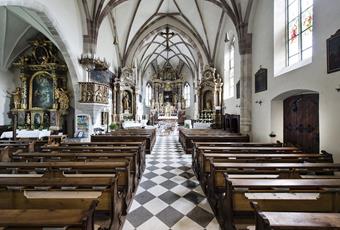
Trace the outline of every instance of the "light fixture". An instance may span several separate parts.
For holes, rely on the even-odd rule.
[[[259,104],[261,106],[263,102],[262,100],[257,100],[259,101],[255,101],[255,103]]]
[[[338,85],[338,87],[336,89],[337,92],[340,92],[340,85]]]

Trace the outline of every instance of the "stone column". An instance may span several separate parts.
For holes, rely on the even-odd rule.
[[[241,68],[240,75],[240,131],[242,134],[246,134],[250,135],[252,130],[252,35],[247,33],[241,37],[239,42],[240,54],[240,64]]]

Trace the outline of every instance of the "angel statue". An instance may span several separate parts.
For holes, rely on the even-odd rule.
[[[65,90],[61,88],[57,88],[56,90],[55,88],[55,98],[57,101],[59,105],[59,109],[64,111],[68,109],[69,107],[69,98],[66,91]]]
[[[21,101],[22,94],[21,93],[21,88],[19,87],[17,87],[15,91],[11,92],[8,92],[7,90],[7,94],[11,95],[13,102],[14,106],[14,109],[20,109]]]

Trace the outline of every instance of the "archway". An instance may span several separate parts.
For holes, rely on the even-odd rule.
[[[36,1],[5,0],[0,2],[0,7],[5,7],[18,14],[18,12],[23,11],[30,14],[29,19],[23,18],[20,19],[24,21],[37,31],[45,36],[56,45],[58,49],[63,57],[68,69],[68,90],[70,97],[70,115],[67,122],[68,132],[69,135],[73,135],[74,119],[74,113],[75,109],[76,101],[75,95],[78,90],[78,77],[80,76],[79,69],[76,68],[77,62],[77,58],[71,56],[69,46],[66,39],[65,39],[60,31],[61,31],[56,19],[52,17],[50,12],[48,8],[42,4]],[[16,57],[7,58],[8,64],[6,68],[8,68],[11,64],[25,49],[20,49],[20,52],[16,52]],[[19,37],[17,40],[19,41]]]

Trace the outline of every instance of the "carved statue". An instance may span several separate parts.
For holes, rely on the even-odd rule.
[[[95,101],[98,102],[102,102],[103,98],[103,95],[101,86],[99,84],[98,88],[95,93]]]
[[[123,110],[124,112],[126,111],[130,111],[130,101],[129,96],[127,92],[124,92],[124,95],[122,100],[123,104],[122,102],[123,106]]]
[[[67,94],[64,90],[65,89],[60,88],[56,88],[58,89],[55,89],[55,98],[57,101],[59,105],[59,109],[63,110],[67,110],[69,107],[69,98]]]
[[[81,101],[84,102],[88,101],[87,100],[87,89],[86,85],[83,85],[82,92],[82,97]]]
[[[14,109],[20,109],[21,102],[21,98],[22,96],[20,87],[17,87],[15,91],[11,92],[9,92],[7,91],[8,94],[11,95],[12,99],[13,99]]]
[[[209,100],[206,101],[205,109],[208,110],[212,110],[211,101]]]

